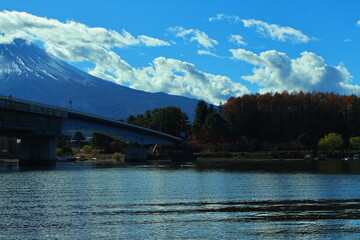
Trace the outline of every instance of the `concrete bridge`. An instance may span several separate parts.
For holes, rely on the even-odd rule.
[[[48,165],[54,163],[56,158],[54,141],[56,137],[61,137],[68,136],[75,131],[101,132],[117,139],[121,138],[131,142],[136,143],[141,146],[156,144],[175,145],[180,144],[182,139],[152,130],[132,125],[111,119],[72,110],[34,102],[18,99],[8,96],[0,96],[0,136],[9,136],[21,138],[20,165]]]

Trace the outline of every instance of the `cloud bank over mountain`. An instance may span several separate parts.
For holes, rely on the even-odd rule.
[[[14,39],[21,38],[40,45],[48,52],[61,59],[71,62],[84,62],[93,64],[86,70],[93,75],[135,89],[152,92],[160,92],[200,99],[216,104],[227,101],[230,97],[251,93],[249,86],[260,92],[291,91],[329,91],[348,94],[359,92],[360,87],[352,83],[352,77],[344,64],[332,66],[316,53],[304,50],[299,51],[300,57],[292,58],[287,54],[273,49],[263,50],[266,46],[259,45],[253,46],[254,39],[259,38],[263,41],[279,44],[295,46],[308,44],[317,38],[309,36],[299,30],[292,27],[275,24],[251,18],[246,19],[233,15],[219,14],[206,20],[207,24],[212,26],[206,28],[206,32],[197,28],[177,26],[170,26],[164,29],[163,39],[158,37],[143,35],[134,35],[124,29],[117,31],[99,27],[90,27],[84,24],[73,21],[62,22],[56,19],[40,17],[25,12],[9,11],[1,11],[0,16],[0,43],[11,43]],[[135,67],[134,62],[126,58],[124,53],[130,49],[137,49],[137,54],[147,60]],[[234,31],[224,27],[228,35],[213,37],[218,30],[223,30],[222,26],[216,29],[212,27],[215,23],[236,26]],[[160,52],[151,57],[146,56],[146,49],[158,48]],[[177,57],[167,54],[166,50],[177,50]],[[241,69],[252,65],[256,66],[252,69],[252,75],[248,74],[249,70]],[[209,68],[204,62],[212,63]],[[207,66],[207,72],[201,69]],[[242,47],[238,49],[230,49],[235,47]],[[186,47],[186,53],[182,52]],[[196,65],[192,62],[197,60]]]
[[[2,11],[0,15],[0,26],[1,32],[0,43],[9,43],[18,37],[34,42],[39,41],[43,43],[46,51],[61,59],[76,62],[87,61],[92,63],[96,66],[88,72],[91,74],[133,88],[153,92],[162,92],[201,99],[217,104],[221,101],[226,101],[229,97],[242,95],[250,92],[247,88],[239,83],[232,82],[229,78],[199,71],[193,64],[183,61],[158,57],[151,62],[148,67],[138,68],[133,67],[111,49],[141,46],[150,47],[166,47],[172,45],[168,42],[157,38],[142,35],[135,37],[125,30],[118,32],[98,27],[94,28],[72,21],[63,23],[55,19],[50,19],[36,16],[23,12],[16,12]],[[186,29],[179,27],[171,29],[179,37],[189,37],[189,41],[196,41],[200,45],[206,48],[210,48],[217,44],[216,40],[209,38],[205,33],[195,29]]]

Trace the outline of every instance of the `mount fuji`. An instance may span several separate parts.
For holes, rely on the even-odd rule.
[[[11,44],[0,44],[0,95],[9,96],[13,97],[67,108],[71,106],[71,109],[115,119],[124,119],[131,115],[143,114],[147,110],[169,106],[179,107],[191,120],[198,100],[186,97],[169,95],[164,93],[152,93],[136,90],[101,79],[91,75],[49,54],[43,49],[35,44],[29,43],[24,40],[17,39]],[[68,105],[71,98],[72,104]]]

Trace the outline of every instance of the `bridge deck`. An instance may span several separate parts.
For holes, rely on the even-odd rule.
[[[176,143],[182,142],[181,138],[176,137],[156,131],[122,122],[115,120],[78,111],[35,102],[25,100],[11,97],[1,96],[0,94],[0,133],[5,133],[7,128],[8,131],[19,129],[29,130],[27,132],[37,129],[39,135],[48,135],[61,136],[64,125],[63,124],[64,120],[68,124],[72,122],[79,122],[79,121],[101,125],[124,129],[128,132],[132,131],[141,134]]]

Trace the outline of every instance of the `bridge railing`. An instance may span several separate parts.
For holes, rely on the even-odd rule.
[[[83,117],[85,117],[99,121],[99,120],[103,121],[107,123],[111,123],[113,124],[125,126],[131,129],[134,129],[141,130],[144,132],[151,133],[155,135],[159,135],[172,139],[176,141],[182,141],[182,139],[171,135],[160,132],[150,129],[134,125],[126,123],[127,122],[121,122],[117,120],[100,116],[82,112],[74,110],[67,109],[66,111],[69,113],[70,113]]]
[[[35,113],[48,115],[60,117],[67,117],[67,110],[62,108],[45,104],[34,102],[16,98],[14,98],[11,96],[1,96],[0,94],[0,108],[12,109],[15,110]]]
[[[39,107],[40,111],[34,111],[37,113],[41,113],[46,114],[43,109],[52,109],[57,111],[60,117],[67,118],[69,113],[72,114],[96,120],[101,120],[106,122],[124,126],[135,129],[142,130],[146,132],[155,134],[156,135],[161,135],[179,141],[181,141],[181,139],[170,135],[153,130],[150,129],[137,126],[123,122],[118,121],[114,119],[104,117],[79,111],[74,110],[55,106],[26,100],[21,99],[12,97],[13,96],[6,96],[0,95],[0,108],[1,106],[1,102],[4,102],[4,100],[14,102],[26,104]],[[53,114],[49,113],[49,115],[55,115],[57,114]]]

